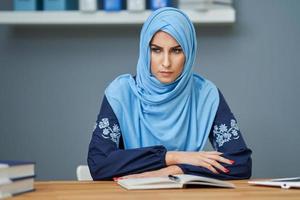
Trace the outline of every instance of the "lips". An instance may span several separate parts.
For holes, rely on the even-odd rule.
[[[159,72],[162,76],[166,77],[170,76],[174,73],[173,72],[167,71],[161,71]]]

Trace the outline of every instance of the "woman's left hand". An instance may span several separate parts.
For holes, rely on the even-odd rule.
[[[183,172],[180,167],[176,166],[177,165],[172,165],[158,170],[152,171],[136,174],[129,175],[117,178],[116,179],[116,180],[120,179],[137,178],[155,177],[161,176],[165,176],[179,174],[183,174]]]

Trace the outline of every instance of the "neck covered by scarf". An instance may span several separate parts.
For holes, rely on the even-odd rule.
[[[135,80],[130,74],[125,74],[118,77],[109,85],[105,92],[105,94],[119,122],[125,147],[127,149],[159,145],[163,145],[169,150],[192,151],[199,151],[203,149],[211,129],[219,103],[219,96],[217,88],[214,84],[198,75],[193,72],[193,66],[195,59],[197,44],[194,26],[187,16],[181,11],[175,8],[166,7],[155,11],[146,21],[143,26],[140,37],[140,49],[137,67],[137,74]],[[151,74],[150,59],[150,41],[157,31],[163,31],[171,35],[181,46],[185,55],[185,62],[183,72],[174,82],[167,84],[162,83]]]

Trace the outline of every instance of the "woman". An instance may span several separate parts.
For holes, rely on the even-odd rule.
[[[135,77],[128,74],[119,76],[107,87],[91,142],[89,147],[88,160],[89,169],[94,180],[110,180],[115,177],[123,178],[161,176],[172,174],[192,174],[224,179],[243,179],[251,177],[251,150],[247,148],[238,127],[235,119],[221,93],[213,83],[198,75],[193,70],[197,46],[196,35],[193,25],[187,16],[180,10],[173,8],[163,8],[154,12],[147,20],[143,26],[141,33],[139,58],[137,66],[137,73]],[[216,151],[202,151],[208,137]]]

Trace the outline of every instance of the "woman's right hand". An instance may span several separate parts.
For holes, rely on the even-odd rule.
[[[232,164],[235,162],[233,161],[225,158],[221,156],[223,154],[222,153],[215,151],[208,151],[194,152],[174,151],[168,151],[166,154],[166,158],[165,156],[167,166],[179,164],[188,164],[202,167],[206,168],[214,173],[218,174],[219,173],[217,169],[225,173],[229,173],[229,170],[224,167],[220,163]]]

